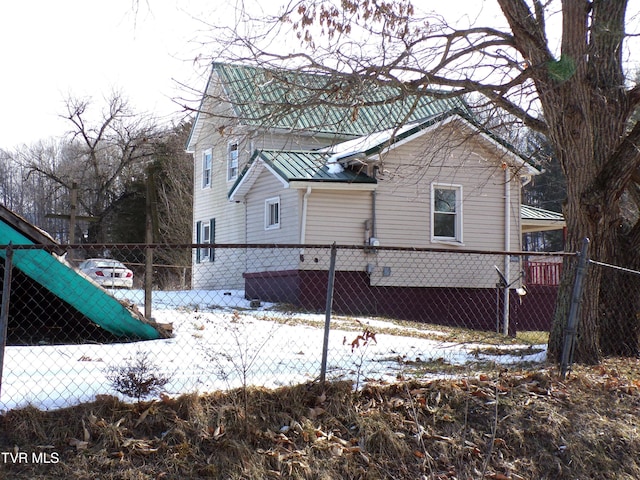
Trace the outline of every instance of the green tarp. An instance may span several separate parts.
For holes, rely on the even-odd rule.
[[[68,304],[105,330],[117,336],[147,340],[161,338],[159,331],[150,324],[144,321],[135,313],[127,308],[105,290],[92,282],[63,261],[59,260],[45,249],[24,249],[16,248],[13,252],[13,266],[42,286],[51,293]],[[31,245],[35,244],[31,239],[9,223],[0,218],[0,245]],[[0,249],[0,257],[4,259],[6,255],[6,249]],[[2,212],[6,214],[6,208]]]

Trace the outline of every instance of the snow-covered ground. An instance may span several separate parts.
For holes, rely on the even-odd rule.
[[[320,377],[325,314],[285,313],[266,305],[253,310],[241,291],[182,291],[178,292],[153,292],[153,315],[156,322],[173,324],[173,337],[169,339],[121,344],[46,345],[26,347],[10,346],[6,348],[0,400],[0,409],[7,410],[31,404],[42,409],[54,409],[94,400],[98,394],[117,394],[105,375],[110,368],[126,365],[145,351],[159,373],[171,379],[162,390],[170,395],[218,390],[247,385],[274,387],[304,382]],[[437,340],[439,332],[431,332],[431,340],[414,336],[416,332],[426,332],[416,327],[400,326],[377,319],[360,318],[361,331],[354,330],[354,320],[338,319],[333,319],[329,339],[327,378],[349,378],[361,384],[367,380],[393,380],[406,371],[410,363],[442,359],[450,364],[461,365],[471,361],[478,361],[478,344],[461,344]],[[545,356],[544,345],[529,355],[481,355],[482,360],[504,363],[544,361]],[[143,308],[143,292],[135,290],[114,292],[116,296],[127,299]],[[352,348],[352,343],[365,327],[377,333],[373,341]],[[523,349],[510,344],[506,349]],[[382,333],[393,328],[394,334]]]

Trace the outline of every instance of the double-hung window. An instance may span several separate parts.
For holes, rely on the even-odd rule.
[[[202,161],[202,188],[208,188],[211,186],[212,166],[212,149],[207,149],[203,152]]]
[[[431,185],[431,237],[432,241],[438,241],[463,243],[462,226],[462,185],[434,184]]]
[[[228,147],[227,172],[227,180],[230,181],[236,180],[238,173],[238,143],[231,143]]]
[[[274,197],[266,200],[265,203],[265,230],[276,229],[280,228],[280,197]]]
[[[215,219],[211,219],[207,221],[200,221],[196,222],[196,244],[210,244],[215,243]],[[201,263],[206,261],[213,262],[215,258],[215,252],[213,248],[202,247],[198,247],[196,253],[196,262]]]

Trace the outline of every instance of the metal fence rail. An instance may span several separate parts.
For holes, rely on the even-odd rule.
[[[527,278],[530,263],[573,261],[573,255],[557,256],[516,253],[340,246],[280,245],[201,245],[166,245],[0,246],[1,273],[6,273],[5,263],[10,261],[12,278],[4,276],[2,301],[8,303],[0,408],[5,410],[31,404],[41,408],[60,408],[107,394],[130,398],[163,393],[172,395],[254,385],[279,386],[323,378],[348,378],[357,383],[470,372],[500,364],[543,361],[558,287]],[[104,268],[100,274],[79,272],[81,261],[91,258],[115,258],[131,271],[132,288],[110,288],[123,279],[121,270]],[[157,380],[157,388],[145,393],[125,389],[118,380],[131,374],[146,375]],[[153,264],[147,261],[152,250]]]

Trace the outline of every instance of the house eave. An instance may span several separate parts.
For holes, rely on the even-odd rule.
[[[344,181],[340,182],[305,180],[293,180],[289,182],[289,187],[295,189],[305,189],[309,187],[315,190],[338,190],[361,191],[373,191],[377,189],[377,183],[369,183],[347,182]]]
[[[265,170],[269,171],[272,174],[279,180],[284,188],[289,188],[289,182],[285,179],[260,156],[259,152],[256,152],[250,161],[250,165],[246,171],[240,177],[236,184],[234,184],[229,192],[228,197],[229,201],[236,201],[236,202],[244,200],[245,195],[249,192],[260,174]]]
[[[538,221],[524,221],[523,219],[521,229],[522,233],[530,233],[535,232],[550,231],[563,230],[566,226],[565,222],[559,221],[546,221],[542,220]]]
[[[519,176],[524,177],[536,175],[542,173],[530,164],[522,157],[493,138],[486,132],[463,116],[454,112],[454,113],[427,127],[419,129],[414,133],[403,138],[387,147],[387,151],[398,147],[414,139],[438,128],[454,122],[460,122],[475,133],[479,135],[482,139],[490,144],[494,148],[504,155],[509,166],[518,170]]]
[[[375,157],[382,156],[395,149],[415,140],[420,137],[452,123],[459,122],[474,133],[479,135],[482,140],[490,144],[492,148],[496,149],[510,167],[517,170],[518,176],[526,178],[541,173],[524,158],[498,141],[459,112],[455,111],[450,111],[416,122],[409,128],[402,127],[379,132],[353,140],[362,142],[362,149],[358,148],[357,143],[352,150],[334,153],[334,159],[344,165],[349,165],[351,158],[358,156],[366,158],[367,164],[376,161]],[[381,140],[376,144],[367,145],[367,137],[383,134]],[[329,152],[336,146],[324,149]]]

